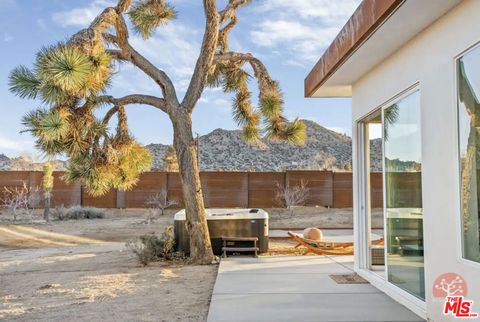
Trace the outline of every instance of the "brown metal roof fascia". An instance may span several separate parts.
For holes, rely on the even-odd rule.
[[[305,80],[305,97],[311,97],[317,90],[348,58],[355,50],[361,46],[364,41],[370,37],[383,22],[387,20],[390,15],[403,4],[405,0],[364,0],[362,2],[331,44],[320,59],[313,68]]]

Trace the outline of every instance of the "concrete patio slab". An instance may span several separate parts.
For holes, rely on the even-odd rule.
[[[238,273],[233,279],[230,274],[221,274],[217,279],[214,289],[214,294],[249,294],[253,289],[255,294],[310,294],[333,293],[379,293],[379,290],[369,284],[338,284],[330,278],[328,274],[311,273],[277,274],[279,273],[272,274]]]
[[[347,274],[352,272],[352,256],[327,257],[323,256],[286,256],[284,257],[262,257],[258,258],[238,257],[233,257],[222,260],[213,294],[208,317],[208,322],[233,321],[357,321],[423,321],[422,319],[369,284],[336,284],[328,275],[333,274]]]
[[[350,257],[339,258],[340,262],[344,262],[345,267],[335,263],[332,259],[322,256],[280,256],[276,257],[260,257],[260,259],[249,257],[232,257],[227,259],[223,259],[219,268],[219,273],[237,273],[274,274],[285,274],[328,273],[333,270],[338,274],[346,274],[352,271],[353,263]],[[350,259],[347,261],[344,259]]]

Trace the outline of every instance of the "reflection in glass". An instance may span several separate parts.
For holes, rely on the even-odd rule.
[[[479,172],[480,166],[480,144],[478,144],[480,137],[480,102],[480,48],[476,48],[462,57],[458,62],[458,102],[459,138],[461,173],[461,201],[463,232],[463,257],[473,261],[480,262],[479,204],[480,182]]]
[[[420,96],[418,90],[395,104],[384,109],[383,116],[385,179],[385,210],[387,226],[387,263],[388,281],[422,299],[425,299],[423,244],[423,219],[421,181],[421,134],[420,111]]]
[[[370,270],[385,278],[385,250],[384,245],[381,241],[384,236],[383,194],[383,174],[382,166],[383,162],[382,147],[382,110],[378,109],[363,119],[361,123],[364,127],[364,137],[365,141],[362,146],[364,150],[365,162],[364,176],[366,190],[365,201],[365,206],[366,224],[368,232],[367,245],[368,248],[367,253],[369,257],[368,261]]]

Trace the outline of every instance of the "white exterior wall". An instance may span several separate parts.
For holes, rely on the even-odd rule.
[[[425,274],[426,308],[428,318],[434,321],[444,321],[449,319],[442,315],[443,301],[432,298],[432,286],[435,279],[440,275],[447,272],[454,272],[463,276],[469,285],[467,298],[475,301],[473,310],[480,313],[480,265],[461,259],[460,221],[458,139],[456,118],[457,112],[455,58],[476,43],[480,42],[480,0],[465,0],[410,41],[398,51],[365,75],[353,85],[353,142],[357,142],[356,122],[360,119],[406,89],[418,82],[421,96],[422,152],[422,185],[424,217]],[[354,204],[358,206],[358,164],[354,161]],[[359,208],[354,211],[357,235],[358,237]],[[355,145],[353,153],[354,160],[358,159],[357,147]]]

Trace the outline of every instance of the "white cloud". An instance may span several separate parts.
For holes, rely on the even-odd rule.
[[[303,18],[320,18],[329,22],[333,22],[338,19],[344,20],[350,16],[359,4],[361,0],[338,0],[334,1],[330,0],[267,0],[260,5],[259,10],[264,11],[274,11],[281,14]]]
[[[256,10],[264,17],[269,17],[254,25],[255,29],[250,32],[251,40],[258,46],[268,48],[273,51],[279,51],[283,54],[285,64],[299,66],[309,65],[317,60],[321,54],[331,42],[359,4],[360,0],[339,0],[335,1],[327,0],[269,0],[263,2]]]
[[[199,53],[201,37],[198,30],[182,24],[178,22],[174,22],[158,29],[150,39],[144,40],[140,37],[135,35],[131,35],[130,42],[134,48],[147,58],[154,64],[165,70],[166,73],[170,75],[177,89],[180,93],[186,91]]]
[[[252,41],[259,46],[266,47],[284,47],[283,53],[289,52],[293,53],[295,58],[301,61],[306,61],[310,62],[318,59],[319,49],[327,47],[338,32],[339,28],[335,27],[315,27],[299,21],[287,20],[281,20],[271,21],[269,20],[262,23],[258,26],[258,30],[251,32]]]
[[[34,142],[31,140],[20,139],[18,138],[13,139],[0,136],[0,151],[8,150],[12,151],[17,152],[28,150],[33,150],[34,148]]]
[[[115,5],[115,1],[111,0],[95,0],[86,7],[81,7],[66,11],[54,13],[52,17],[53,21],[59,25],[63,27],[73,26],[78,27],[87,27],[95,18],[98,14],[106,8]]]

